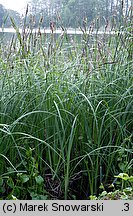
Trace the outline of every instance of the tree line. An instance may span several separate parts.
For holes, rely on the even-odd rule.
[[[8,9],[4,9],[6,8],[1,4],[0,5],[0,27],[11,27],[11,24],[10,17],[13,17],[16,24],[19,25],[20,23],[21,18],[20,20],[20,14],[16,11]]]
[[[32,19],[33,26],[36,27],[39,25],[41,19],[41,23],[42,27],[46,27],[46,28],[50,27],[50,23],[56,23],[57,27],[60,22],[64,25],[62,26],[76,28],[83,25],[93,23],[94,20],[99,18],[100,20],[100,25],[102,25],[112,18],[113,16],[117,22],[121,22],[123,15],[127,15],[128,11],[129,8],[131,4],[131,0],[29,0],[28,7],[28,21]],[[15,20],[16,24],[20,23],[20,21],[22,17],[20,19],[20,14],[15,11],[11,10],[6,10],[1,4],[0,7],[0,25],[1,27],[4,22],[8,28],[11,24],[9,17],[12,16]]]
[[[61,20],[61,21],[65,27],[69,27],[76,28],[85,24],[86,21],[90,25],[95,19],[100,18],[101,20],[101,25],[109,20],[111,19],[109,18],[115,17],[116,21],[119,22],[122,20],[123,15],[127,15],[129,7],[131,4],[131,0],[32,0],[29,2],[30,10],[31,14],[35,14],[36,20],[35,26],[39,22],[40,14],[43,18],[42,22],[43,26],[49,27],[49,23],[52,21],[54,22]]]

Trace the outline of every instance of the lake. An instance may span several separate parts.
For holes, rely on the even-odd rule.
[[[95,34],[93,35],[97,34],[99,35],[108,34],[106,35],[110,34],[112,35],[116,34],[116,31],[96,31],[96,30],[90,33],[89,29],[88,31],[85,32],[88,34],[92,34],[90,35]],[[67,34],[72,35],[81,35],[84,33],[79,29],[68,29],[66,30]],[[3,28],[5,29],[0,28],[0,33],[16,33],[16,30],[12,28]],[[43,33],[50,34],[51,32],[51,30],[49,29],[40,29],[40,32]],[[62,29],[57,29],[52,33],[57,34],[61,34],[63,33]],[[33,33],[38,32],[38,29],[33,29],[32,33],[33,31]],[[19,32],[22,33],[22,29],[20,27]],[[30,32],[30,29],[26,29],[29,30]]]

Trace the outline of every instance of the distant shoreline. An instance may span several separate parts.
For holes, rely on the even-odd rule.
[[[81,30],[77,29],[67,29],[64,31],[61,29],[55,29],[57,30],[53,31],[53,34],[62,34],[66,31],[67,34],[74,35],[81,35],[84,33]],[[99,31],[101,30],[97,31],[96,30],[92,32],[88,31],[84,32],[87,34],[93,35],[97,34],[101,35],[100,34],[104,35],[103,34],[111,35],[109,34],[113,35],[119,33],[115,31]],[[0,28],[0,33],[16,33],[16,30],[12,28]],[[41,29],[39,30],[42,34],[43,33],[49,34],[52,33],[50,29]],[[38,31],[38,29],[33,29],[32,31],[33,33],[37,33]],[[20,28],[19,27],[19,32],[22,33],[22,29]],[[31,31],[30,29],[26,29],[27,31]]]

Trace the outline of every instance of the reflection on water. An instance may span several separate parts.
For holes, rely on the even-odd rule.
[[[52,33],[50,29],[31,29],[27,28],[24,30],[27,35],[31,33],[36,34],[36,36],[40,34],[44,36],[42,37],[45,37],[45,42],[48,43],[49,37],[50,39],[49,35],[54,35],[54,39],[58,38],[60,36],[61,38],[64,33],[65,32],[61,30],[63,29],[54,29],[56,30]],[[18,36],[14,33],[16,33],[16,30],[13,28],[3,28],[5,29],[0,28],[0,42],[6,44],[4,43],[8,43],[14,36],[14,39]],[[89,38],[89,43],[92,44],[96,37],[99,36],[100,40],[103,36],[105,37],[104,39],[112,35],[117,34],[117,32],[115,31],[99,31],[93,30],[95,31],[91,32],[89,30],[84,33],[90,35]],[[69,40],[71,41],[75,40],[73,41],[81,42],[83,38],[83,32],[79,29],[69,29],[65,30],[68,36],[69,36]],[[22,34],[23,31],[20,27],[18,32]]]
[[[74,35],[77,34],[83,34],[83,32],[81,30],[77,29],[68,29],[66,30],[67,34],[73,35],[74,33]],[[96,29],[95,31],[91,32],[91,34],[99,34],[99,35],[102,34],[116,34],[116,31],[98,31],[98,33]],[[5,29],[0,28],[0,34],[1,32],[4,33],[15,33],[16,31],[15,29],[11,28],[3,28]],[[51,30],[49,29],[40,29],[39,31],[42,33],[50,34],[51,32]],[[61,34],[64,32],[60,29],[56,29],[53,33],[57,34]],[[34,33],[38,32],[38,29],[33,29],[32,32]],[[20,27],[19,32],[22,33],[22,29]],[[90,32],[89,30],[85,32],[88,34],[90,34]],[[31,30],[29,29],[25,29],[30,32]]]
[[[0,28],[0,38],[1,42],[7,42],[13,37],[15,38],[16,37],[15,33],[16,35],[16,30],[13,28],[3,28],[5,29]],[[24,30],[27,35],[31,33],[36,34],[40,33],[45,36],[46,36],[47,40],[48,39],[50,34],[52,34],[51,30],[49,29],[32,29],[32,30],[27,28],[27,29]],[[83,33],[83,32],[77,29],[68,29],[66,32],[68,33],[66,34],[70,36],[70,38],[74,38],[79,41],[80,39],[81,41],[81,37],[80,37]],[[64,33],[65,32],[60,29],[57,29],[53,32],[54,38],[58,38],[58,37],[63,35]],[[22,35],[23,30],[20,28],[18,30]]]
[[[82,30],[76,29],[67,29],[66,32],[68,34],[64,34],[65,32],[60,29],[57,29],[52,33],[50,29],[32,29],[34,30],[28,29],[29,28],[24,29],[24,35],[23,33],[22,35],[23,30],[21,29],[17,29],[20,31],[18,32],[22,34],[21,36],[17,34],[15,29],[11,28],[3,28],[5,29],[0,29],[0,47],[1,45],[3,51],[9,47],[9,49],[15,49],[22,45],[23,43],[25,49],[28,50],[35,50],[35,48],[40,49],[41,45],[45,46],[47,48],[46,49],[50,50],[51,48],[51,43],[54,49],[54,46],[60,47],[61,46],[66,49],[71,51],[72,48],[79,47],[83,47],[83,51],[84,53],[84,48],[88,47],[91,53],[92,51],[93,53],[94,47],[96,43],[105,45],[111,37],[112,38],[113,38],[112,34],[116,34],[117,33],[112,31],[108,32],[100,31],[94,31],[92,32],[86,31],[84,35]]]

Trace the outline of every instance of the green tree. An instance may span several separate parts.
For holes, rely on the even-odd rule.
[[[31,13],[38,17],[41,15],[44,17],[44,26],[48,27],[51,20],[55,20],[55,19],[57,12],[59,13],[63,22],[66,27],[76,27],[81,26],[83,21],[86,16],[89,25],[95,18],[99,17],[104,18],[100,20],[107,20],[112,16],[114,12],[114,10],[118,20],[120,21],[123,11],[123,7],[122,3],[125,2],[126,12],[129,5],[130,0],[79,0],[32,0],[30,1]],[[102,21],[100,25],[103,25]]]
[[[17,26],[18,25],[19,27],[20,21],[20,14],[17,12],[13,10],[7,9],[6,10],[2,4],[0,4],[0,26],[1,28],[4,23],[4,27],[11,27],[11,23],[10,18],[11,17],[13,18]]]
[[[20,15],[17,11],[11,10],[6,10],[5,13],[7,17],[8,15],[8,17],[5,24],[6,27],[11,27],[11,22],[10,18],[11,16],[14,20],[16,25],[19,26],[20,24]]]

